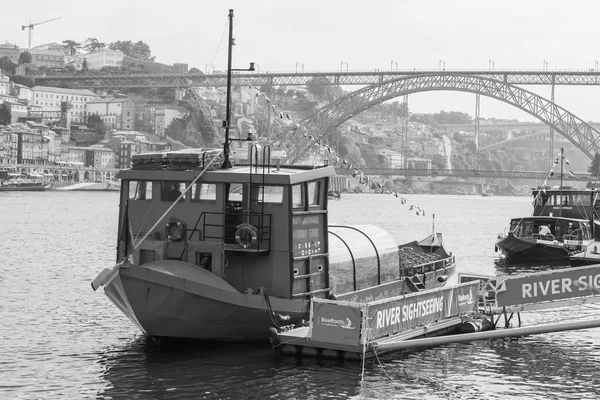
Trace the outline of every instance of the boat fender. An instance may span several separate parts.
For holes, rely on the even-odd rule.
[[[469,319],[462,322],[461,327],[461,333],[471,333],[478,332],[482,331],[482,323],[480,320],[476,319]]]
[[[186,225],[183,221],[177,218],[171,218],[166,225],[165,230],[165,236],[167,237],[168,241],[175,242],[181,241],[185,237]]]
[[[252,224],[244,223],[237,226],[237,229],[235,234],[235,238],[238,245],[245,249],[254,246],[257,242],[257,230]]]
[[[269,341],[273,348],[275,348],[279,346],[280,344],[280,338],[279,340],[277,329],[273,327],[271,327],[270,329],[269,327],[269,332],[270,338],[269,336]]]
[[[441,283],[446,282],[448,277],[446,276],[448,275],[440,275],[439,277],[438,275],[437,281]]]

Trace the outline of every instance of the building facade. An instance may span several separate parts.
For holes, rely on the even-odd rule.
[[[122,67],[124,54],[122,51],[118,50],[103,49],[98,51],[89,53],[84,55],[81,55],[80,58],[82,61],[85,59],[88,69],[98,70],[104,67]]]
[[[33,48],[29,50],[23,48],[22,51],[28,51],[31,55],[31,61],[30,65],[38,68],[43,66],[49,68],[63,68],[65,64],[65,51],[40,49],[38,48]]]
[[[86,122],[87,113],[86,108],[86,104],[90,101],[100,96],[91,91],[86,89],[81,90],[77,89],[72,89],[38,86],[32,87],[33,97],[33,105],[41,107],[43,113],[52,111],[59,112],[61,111],[62,102],[69,102],[71,107],[68,111],[70,119],[73,123],[77,123],[82,124]]]
[[[101,97],[92,100],[87,103],[86,108],[88,115],[99,115],[105,124],[105,129],[130,130],[135,129],[135,106],[132,100],[125,97],[124,98],[118,97],[108,96],[99,98]]]
[[[11,62],[15,63],[13,64],[18,64],[21,50],[19,48],[16,44],[12,44],[8,42],[7,42],[3,44],[0,44],[0,58],[4,57],[5,56],[9,58]]]

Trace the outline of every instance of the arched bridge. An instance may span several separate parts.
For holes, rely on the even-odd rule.
[[[554,103],[534,93],[508,83],[487,77],[481,76],[439,73],[423,75],[402,77],[370,86],[348,94],[321,108],[302,124],[301,128],[293,132],[286,133],[284,137],[278,138],[279,142],[288,144],[288,155],[287,162],[294,162],[301,158],[308,150],[307,141],[302,133],[310,132],[313,137],[321,139],[333,128],[369,108],[388,100],[411,93],[441,90],[451,90],[475,93],[496,99],[512,105],[534,116],[551,127],[574,144],[591,160],[596,153],[600,153],[600,132],[570,112]]]
[[[398,78],[434,74],[473,76],[480,76],[510,84],[557,85],[600,85],[600,71],[559,71],[545,70],[541,71],[507,70],[500,71],[472,70],[433,71],[429,70],[402,70],[390,71],[377,70],[373,71],[321,72],[305,72],[243,73],[237,72],[232,74],[232,86],[252,85],[256,87],[269,86],[304,86],[308,84],[329,85],[374,85]],[[69,75],[65,74],[40,76],[32,76],[35,85],[79,89],[111,89],[134,88],[179,87],[225,87],[227,83],[227,74],[201,74],[170,73],[168,74],[122,74]]]

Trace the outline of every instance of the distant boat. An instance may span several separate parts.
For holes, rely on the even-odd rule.
[[[50,188],[50,184],[36,179],[31,179],[18,177],[5,180],[0,180],[0,191],[44,191]]]
[[[329,190],[328,193],[328,199],[333,200],[340,200],[341,198],[341,194],[339,191],[333,190]]]
[[[120,191],[120,182],[83,182],[81,183],[76,183],[72,185],[59,188],[56,190],[65,191]]]

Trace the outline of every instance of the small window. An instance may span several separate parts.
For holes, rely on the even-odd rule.
[[[138,191],[138,186],[140,182],[136,181],[129,181],[128,184],[128,199],[137,199]]]
[[[161,184],[161,201],[167,201],[174,202],[180,197],[179,201],[182,202],[185,200],[185,195],[180,198],[182,192],[183,194],[185,190],[185,184],[181,182],[175,182],[163,181]]]
[[[216,200],[216,184],[199,183],[195,183],[192,189],[193,196],[192,199],[193,202],[204,201],[212,201]]]
[[[304,203],[304,197],[303,193],[304,185],[302,184],[297,184],[292,187],[292,202],[293,208],[304,208],[305,204]]]
[[[151,262],[156,260],[156,255],[155,251],[151,250],[140,249],[140,265]]]
[[[320,181],[314,181],[308,183],[308,200],[309,206],[313,206],[321,204],[320,203]]]
[[[259,188],[258,197],[257,201],[260,203],[281,204],[283,201],[283,186],[266,186]]]
[[[243,200],[243,184],[239,183],[231,183],[229,186],[228,196],[227,200],[229,201],[233,201],[240,202]]]
[[[141,182],[137,182],[134,199],[137,200],[151,200],[152,198],[152,182],[140,181]]]

